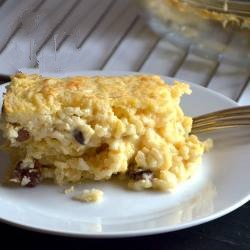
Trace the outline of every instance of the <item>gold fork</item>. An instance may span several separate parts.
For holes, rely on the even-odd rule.
[[[250,105],[248,106],[243,106],[227,109],[222,110],[214,112],[199,116],[193,118],[193,122],[192,133],[195,134],[212,131],[214,130],[239,126],[243,126],[250,125]]]

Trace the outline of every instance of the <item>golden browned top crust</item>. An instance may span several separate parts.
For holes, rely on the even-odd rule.
[[[91,102],[95,102],[97,106],[104,108],[108,106],[126,106],[127,110],[131,107],[135,108],[140,106],[140,111],[158,108],[167,105],[169,99],[176,96],[177,99],[184,92],[189,92],[187,84],[178,85],[180,87],[170,89],[159,76],[148,75],[111,77],[93,76],[95,77],[83,76],[79,76],[60,79],[61,78],[53,78],[43,77],[39,75],[30,75],[19,73],[12,77],[12,82],[4,98],[4,109],[7,116],[11,121],[11,116],[21,116],[29,114],[51,114],[66,107],[75,107],[86,108]]]

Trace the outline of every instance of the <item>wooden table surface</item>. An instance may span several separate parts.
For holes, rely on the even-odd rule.
[[[147,72],[171,76],[190,81],[215,90],[236,101],[241,105],[250,105],[250,69],[228,65],[220,61],[200,57],[192,53],[192,48],[179,48],[166,39],[161,38],[150,30],[134,4],[134,0],[74,0],[70,1],[62,0],[24,0],[20,1],[12,0],[1,0],[0,5],[0,73],[10,74],[21,68],[38,68],[41,73],[47,71],[100,70],[123,70]],[[51,242],[64,246],[74,248],[88,248],[110,249],[118,248],[163,249],[250,249],[250,204],[248,203],[230,214],[206,224],[177,232],[153,236],[125,239],[99,240],[66,238],[31,232],[0,223],[0,230],[19,242],[37,242],[45,247]],[[237,37],[231,40],[237,41]],[[223,34],[220,34],[223,40]]]

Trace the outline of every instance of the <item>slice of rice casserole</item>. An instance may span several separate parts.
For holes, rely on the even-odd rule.
[[[5,139],[5,149],[10,152],[13,163],[9,181],[28,187],[34,186],[46,179],[51,179],[57,184],[78,183],[87,180],[107,180],[114,176],[120,176],[127,180],[129,187],[138,190],[149,188],[167,190],[175,188],[178,183],[192,176],[200,162],[205,148],[205,143],[199,141],[195,135],[190,135],[192,124],[192,119],[184,115],[179,105],[181,96],[185,93],[190,94],[191,90],[187,84],[176,82],[172,85],[167,85],[159,76],[151,75],[115,76],[106,77],[100,76],[91,77],[87,76],[79,76],[60,79],[19,73],[14,76],[4,96],[2,120],[1,128]]]

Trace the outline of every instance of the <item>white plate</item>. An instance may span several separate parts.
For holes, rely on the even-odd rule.
[[[215,140],[214,150],[204,156],[203,162],[195,176],[179,186],[175,193],[164,193],[148,191],[142,192],[134,192],[110,183],[92,183],[83,187],[97,187],[104,190],[104,201],[99,204],[85,204],[73,201],[63,194],[63,189],[55,186],[41,185],[33,189],[25,188],[9,188],[0,186],[0,218],[4,221],[16,225],[38,231],[44,231],[57,234],[84,237],[116,237],[135,236],[153,234],[178,230],[207,222],[226,214],[242,205],[249,200],[250,183],[249,179],[250,173],[249,163],[250,159],[250,132],[244,129],[230,130],[211,135]],[[195,85],[191,85],[193,91],[192,95],[183,98],[182,105],[186,113],[190,115],[196,115],[219,109],[236,106],[237,104],[223,96],[205,88]],[[127,74],[129,72],[99,72],[75,72],[70,74],[112,75]],[[1,165],[0,174],[2,178],[7,159],[2,152],[0,158]],[[168,82],[174,80],[166,77],[162,77]],[[0,85],[0,91],[4,92],[4,87]],[[62,76],[68,74],[56,74]]]

